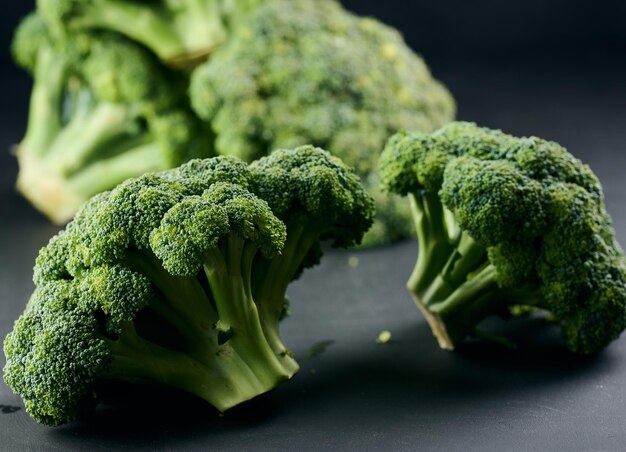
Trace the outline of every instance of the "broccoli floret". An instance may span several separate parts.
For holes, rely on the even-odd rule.
[[[408,282],[408,289],[429,323],[442,348],[452,349],[467,336],[476,333],[478,324],[488,316],[529,309],[546,311],[559,322],[566,347],[583,355],[596,352],[618,337],[626,326],[626,269],[623,252],[616,240],[610,217],[605,210],[601,185],[591,170],[559,145],[536,137],[519,138],[459,121],[430,134],[418,133],[399,133],[390,139],[379,161],[385,190],[411,198],[420,249],[415,268]]]
[[[164,385],[192,393],[223,411],[269,390],[296,374],[299,366],[280,338],[278,324],[285,312],[286,287],[306,267],[315,264],[320,258],[320,240],[330,239],[337,247],[359,242],[372,221],[372,204],[353,171],[321,149],[306,147],[262,159],[250,167],[232,156],[193,161],[175,169],[128,180],[111,191],[98,194],[82,207],[72,222],[41,250],[34,270],[35,293],[5,341],[5,382],[23,397],[28,412],[39,422],[54,426],[76,418],[89,399],[96,397],[96,383],[107,380]]]
[[[347,169],[341,160],[312,146],[301,146],[294,151],[279,150],[250,164],[251,180],[250,187],[253,192],[268,202],[272,210],[287,226],[287,239],[281,254],[269,260],[261,255],[256,264],[253,291],[259,303],[259,315],[266,319],[265,326],[272,326],[272,331],[277,331],[277,323],[285,306],[285,295],[288,284],[299,277],[304,269],[318,264],[321,257],[320,239],[330,241],[332,246],[345,248],[360,244],[364,234],[371,226],[374,213],[373,201],[362,188],[358,176]],[[274,349],[280,353],[279,345]],[[268,336],[274,335],[268,331]]]
[[[134,0],[130,1],[118,0],[37,0],[38,9],[55,34],[59,36],[72,36],[76,31],[95,30],[104,30],[119,33],[146,46],[165,63],[177,67],[185,67],[192,66],[206,59],[209,54],[225,40],[229,29],[239,16],[256,6],[261,0],[226,1],[222,0],[162,0],[145,2]]]
[[[15,151],[21,168],[16,186],[36,207],[56,222],[63,223],[69,220],[83,202],[95,194],[112,188],[124,180],[147,172],[168,169],[194,157],[209,157],[212,153],[212,137],[188,106],[184,80],[159,66],[155,58],[141,47],[119,36],[106,33],[76,34],[71,41],[58,42],[52,39],[40,16],[32,13],[18,29],[13,45],[15,60],[34,75],[27,132]]]
[[[431,131],[452,120],[455,113],[454,103],[448,91],[432,77],[424,62],[410,50],[398,32],[370,18],[360,18],[348,13],[334,0],[276,0],[256,8],[234,29],[228,42],[214,53],[209,61],[194,71],[190,87],[192,105],[199,116],[208,121],[217,135],[216,149],[223,154],[235,155],[249,162],[276,149],[311,144],[327,149],[355,168],[377,201],[377,221],[364,240],[369,244],[383,243],[410,235],[410,211],[405,200],[380,195],[376,162],[386,139],[393,133],[405,129]]]

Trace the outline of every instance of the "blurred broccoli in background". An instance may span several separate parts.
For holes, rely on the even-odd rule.
[[[40,210],[57,223],[68,221],[81,203],[93,195],[145,172],[170,168],[194,157],[209,157],[216,152],[237,156],[249,162],[278,149],[310,144],[328,149],[356,170],[376,202],[377,220],[363,241],[365,245],[383,244],[413,235],[408,202],[381,192],[376,162],[387,136],[401,130],[431,131],[454,119],[455,103],[445,87],[433,79],[423,60],[409,49],[398,32],[370,18],[360,18],[344,10],[336,0],[153,0],[149,2],[110,0],[38,0],[38,10],[25,19],[17,31],[13,46],[15,60],[35,77],[27,133],[16,151],[20,166],[17,188]]]
[[[232,37],[193,73],[190,90],[192,105],[197,113],[210,123],[217,136],[216,148],[219,153],[237,156],[249,162],[275,149],[310,143],[328,149],[358,171],[377,201],[377,221],[364,240],[369,245],[383,243],[411,235],[410,210],[405,201],[382,194],[378,188],[377,159],[389,135],[402,129],[431,131],[454,119],[455,104],[447,90],[433,78],[423,61],[409,49],[398,32],[371,18],[359,18],[346,11],[334,0],[272,0],[254,10],[234,29]]]
[[[178,67],[188,67],[206,59],[211,52],[226,40],[230,26],[242,14],[263,1],[261,0],[121,0],[37,0],[37,7],[56,35],[72,35],[77,32],[92,30],[105,30],[118,33],[140,43],[148,48],[167,65]]]
[[[417,261],[408,283],[408,289],[429,323],[442,349],[452,349],[467,336],[475,334],[481,321],[489,316],[538,309],[547,311],[560,325],[565,344],[572,351],[584,354],[596,352],[618,337],[626,327],[626,268],[623,251],[616,241],[611,219],[605,209],[601,184],[592,171],[558,144],[535,137],[520,138],[459,121],[432,133],[400,133],[390,139],[381,157],[381,175],[385,190],[411,198],[420,247]]]
[[[212,154],[212,135],[190,109],[187,100],[185,78],[160,66],[156,58],[142,47],[120,35],[103,32],[78,33],[69,40],[53,40],[46,25],[38,14],[34,13],[24,19],[16,33],[12,49],[16,61],[33,75],[34,81],[26,133],[15,151],[20,167],[17,184],[18,190],[40,210],[57,223],[63,223],[70,219],[83,202],[99,192],[109,189],[126,179],[151,171],[167,169],[195,157],[205,157]]]

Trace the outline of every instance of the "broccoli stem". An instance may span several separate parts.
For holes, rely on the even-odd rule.
[[[125,180],[138,175],[156,171],[162,171],[168,166],[163,159],[159,157],[163,154],[160,143],[148,143],[140,145],[134,149],[119,154],[90,164],[79,172],[68,178],[68,184],[73,191],[89,197],[116,186]],[[133,145],[133,140],[129,139],[126,145]],[[137,138],[138,143],[144,139]]]
[[[137,116],[133,109],[127,106],[108,103],[102,103],[87,115],[73,117],[56,138],[45,156],[45,165],[65,175],[71,175],[79,171],[96,158],[100,159],[104,156],[119,153],[119,148],[128,140],[136,141],[138,136],[143,138],[146,134],[141,132],[136,122]],[[116,144],[115,148],[111,144]]]
[[[68,69],[68,65],[65,59],[46,47],[42,47],[38,53],[37,61],[32,92],[30,102],[28,125],[24,138],[17,150],[18,158],[22,158],[23,154],[36,155],[44,154],[62,128],[62,117],[61,108],[54,108],[63,104],[62,100],[64,95],[66,76]]]
[[[166,271],[157,257],[149,250],[143,251],[128,251],[125,258],[125,262],[127,266],[147,277],[161,294],[163,301],[155,300],[150,304],[150,308],[174,325],[181,335],[186,338],[187,347],[192,353],[211,354],[217,352],[217,340],[214,325],[219,319],[213,303],[198,280],[192,277],[175,276]],[[199,340],[202,336],[208,339]]]
[[[217,309],[222,328],[228,331],[230,337],[226,344],[236,352],[257,376],[269,389],[276,386],[280,381],[290,378],[295,371],[283,365],[270,346],[264,332],[256,305],[252,297],[249,284],[252,267],[253,254],[249,252],[244,253],[246,246],[245,240],[230,234],[225,245],[226,252],[222,252],[216,248],[207,250],[204,269]]]
[[[179,65],[183,60],[201,59],[210,53],[226,36],[219,2],[215,0],[196,0],[184,2],[184,9],[181,8],[182,2],[166,1],[165,9],[144,5],[140,2],[132,2],[121,0],[98,0],[82,3],[80,13],[71,18],[69,24],[69,28],[100,28],[109,29],[125,35],[145,45],[154,51],[160,59],[166,62],[172,61]]]
[[[196,360],[189,355],[162,347],[144,339],[137,334],[133,323],[124,325],[122,332],[116,340],[105,339],[110,348],[112,357],[109,369],[104,372],[104,379],[128,381],[134,383],[156,383],[189,392],[209,402],[220,411],[224,411],[254,397],[267,390],[263,382],[257,379],[255,375],[247,371],[245,364],[241,362],[238,356],[229,354],[219,355],[214,359],[203,362]]]
[[[259,314],[266,337],[275,354],[288,366],[296,371],[298,367],[291,353],[284,345],[279,335],[279,322],[285,301],[287,287],[293,279],[311,248],[318,240],[323,228],[306,221],[292,221],[287,228],[287,239],[281,254],[269,260],[260,257],[255,263],[255,280],[253,292],[258,305]]]
[[[160,294],[147,307],[172,325],[185,341],[185,358],[214,372],[225,372],[226,378],[230,379],[230,386],[239,387],[238,392],[229,399],[230,406],[221,405],[218,409],[224,409],[272,389],[281,381],[290,378],[297,369],[286,366],[276,358],[264,335],[248,283],[250,270],[256,247],[232,235],[225,240],[226,244],[207,251],[203,274],[207,277],[210,289],[209,294],[196,277],[173,276],[163,268],[158,258],[148,251],[128,251],[124,263],[150,279]],[[207,370],[199,369],[198,381],[204,378],[203,386],[209,384],[215,377],[205,374]],[[227,330],[227,339],[222,343],[219,337],[220,331]],[[180,387],[194,393],[194,388]],[[200,392],[201,397],[214,403]],[[183,380],[188,377],[184,373]]]
[[[476,330],[476,326],[485,318],[501,311],[507,306],[528,299],[536,300],[536,293],[522,290],[503,290],[498,285],[496,268],[489,263],[485,248],[476,242],[465,231],[450,238],[449,231],[458,229],[451,216],[447,215],[437,195],[421,192],[411,195],[412,207],[415,219],[420,250],[415,268],[408,282],[407,287],[415,302],[426,318],[441,348],[453,350],[458,342]]]
[[[148,172],[163,170],[168,167],[159,143],[155,143],[149,131],[142,129],[135,111],[127,106],[104,103],[86,111],[81,107],[62,129],[54,127],[57,136],[52,136],[53,126],[32,132],[17,151],[21,170],[18,176],[17,187],[37,208],[51,217],[54,222],[62,223],[70,219],[83,202],[94,195],[115,186],[128,178]],[[41,99],[44,104],[36,106],[39,111],[50,111],[49,99]],[[42,118],[32,119],[31,124],[46,125]],[[45,149],[34,148],[35,141],[42,146],[46,140]]]
[[[421,192],[409,195],[419,246],[419,251],[416,264],[408,282],[408,289],[414,293],[422,293],[439,273],[447,261],[453,248],[449,241],[446,226],[443,207],[436,195]]]

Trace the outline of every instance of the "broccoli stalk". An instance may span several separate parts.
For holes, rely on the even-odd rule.
[[[155,252],[162,260],[148,252],[128,254],[124,262],[128,267],[147,277],[158,290],[159,296],[149,307],[162,318],[171,322],[183,340],[187,360],[191,358],[200,364],[199,378],[190,378],[190,387],[180,387],[203,398],[222,411],[275,387],[282,381],[290,378],[299,368],[290,355],[278,359],[266,340],[250,284],[253,260],[262,246],[261,240],[253,237],[244,238],[241,230],[232,231],[219,238],[215,244],[202,252],[197,250],[191,263],[185,243],[195,239],[186,234],[188,228],[202,228],[217,234],[238,220],[215,209],[212,201],[218,191],[229,191],[240,197],[229,200],[233,203],[259,202],[242,190],[226,184],[215,184],[204,197],[203,201],[184,202],[170,210],[153,236],[152,245]],[[265,246],[267,252],[276,252],[284,236],[284,226],[271,216],[269,209],[260,204],[263,215],[253,227],[266,229],[265,233],[273,237],[260,237],[273,242]],[[121,374],[132,381],[134,376],[122,367]],[[231,215],[241,215],[241,205],[237,205]],[[189,216],[196,214],[196,220],[186,221]],[[191,376],[198,371],[193,368],[189,368]],[[223,224],[211,224],[219,219]],[[178,381],[175,372],[171,379]]]
[[[383,186],[388,191],[410,197],[419,245],[418,259],[407,284],[409,292],[427,320],[441,347],[452,351],[466,336],[488,337],[477,328],[485,318],[494,315],[507,315],[519,308],[546,311],[558,319],[566,346],[575,352],[590,353],[598,351],[619,335],[626,326],[626,271],[623,253],[616,241],[610,218],[604,208],[601,186],[591,170],[557,144],[536,138],[518,138],[468,123],[453,123],[431,134],[401,132],[390,139],[380,159]]]
[[[116,340],[104,339],[112,355],[110,367],[100,375],[103,380],[116,381],[127,381],[133,383],[147,383],[163,385],[191,393],[209,402],[221,411],[225,410],[257,395],[266,390],[258,377],[252,373],[245,362],[236,353],[229,357],[202,361],[186,353],[182,353],[155,344],[138,335],[132,323],[121,326],[121,332]]]
[[[498,283],[496,267],[489,262],[486,247],[476,242],[465,230],[460,232],[451,215],[446,215],[445,210],[438,196],[421,192],[409,194],[415,222],[420,249],[415,267],[407,283],[407,289],[429,324],[441,348],[451,350],[468,335],[480,335],[477,325],[484,319],[492,315],[505,314],[508,307],[515,305],[535,306],[541,303],[541,292],[530,289],[523,290],[502,289]],[[450,232],[458,234],[451,237]]]
[[[26,136],[17,148],[16,154],[21,169],[17,181],[17,189],[40,210],[45,213],[55,222],[62,223],[72,216],[84,201],[95,194],[115,186],[131,176],[165,168],[171,165],[164,159],[160,159],[163,153],[153,144],[145,143],[156,139],[147,131],[141,131],[140,117],[126,106],[102,103],[89,112],[79,112],[59,129],[62,115],[51,113],[56,117],[47,122],[38,116],[38,111],[46,110],[51,98],[42,99],[44,93],[34,93]],[[35,86],[35,90],[45,90],[40,86]]]
[[[287,226],[287,238],[283,251],[272,259],[260,258],[256,260],[252,291],[259,302],[259,312],[262,318],[269,320],[263,323],[268,337],[276,337],[278,322],[285,308],[286,290],[289,283],[300,276],[304,269],[318,264],[321,256],[320,240],[329,240],[334,247],[348,247],[360,244],[364,233],[371,227],[374,210],[373,200],[363,189],[359,179],[342,161],[326,152],[312,146],[302,146],[294,150],[278,150],[250,165],[251,177],[251,190],[267,201],[272,210]],[[278,341],[272,341],[273,348],[278,356],[284,356],[287,352]]]
[[[17,31],[13,47],[16,60],[35,75],[26,135],[15,151],[20,166],[17,187],[35,206],[57,223],[66,223],[84,201],[95,194],[113,187],[130,177],[174,166],[191,157],[211,154],[208,135],[201,131],[200,123],[185,105],[184,93],[175,77],[159,67],[152,57],[138,46],[119,37],[106,34],[77,35],[74,42],[61,45],[53,42],[39,16],[30,15]]]
[[[74,218],[38,255],[34,278],[37,288],[25,311],[5,340],[5,382],[24,398],[28,412],[39,422],[53,426],[77,418],[82,401],[94,393],[96,382],[111,380],[165,385],[195,394],[223,411],[270,390],[296,373],[299,366],[280,338],[278,325],[284,313],[287,284],[320,259],[319,241],[329,237],[338,247],[358,242],[372,222],[373,206],[354,173],[325,151],[308,147],[280,152],[249,167],[239,159],[223,157],[192,161],[175,169],[130,180],[89,200]],[[327,200],[337,213],[324,216]],[[282,219],[270,209],[273,202]]]
[[[253,292],[259,303],[259,315],[262,320],[264,332],[273,351],[279,358],[289,360],[291,352],[285,348],[280,339],[279,332],[279,323],[286,315],[286,306],[287,300],[286,293],[289,283],[298,277],[302,271],[302,265],[308,255],[313,254],[317,251],[316,246],[322,234],[320,228],[307,228],[305,224],[287,226],[287,238],[282,253],[270,260],[260,257],[255,263],[255,276],[253,280]]]

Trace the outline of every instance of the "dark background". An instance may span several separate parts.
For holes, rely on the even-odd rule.
[[[565,102],[563,108],[580,108],[586,100],[585,96],[596,98],[600,108],[602,96],[610,97],[624,93],[623,82],[626,71],[626,2],[619,0],[530,0],[522,1],[476,0],[409,1],[401,0],[342,0],[346,7],[360,14],[371,15],[401,30],[412,47],[425,57],[434,74],[450,88],[458,101],[460,118],[475,120],[485,125],[504,128],[512,133],[543,135],[561,142],[576,154],[577,142],[558,132],[559,118],[545,118],[546,112],[533,110],[546,107],[535,101],[563,95]],[[30,84],[28,76],[13,64],[8,48],[13,31],[20,18],[35,7],[33,1],[5,1],[0,8],[0,119],[13,121],[10,131],[3,130],[13,142],[19,140],[25,121]],[[526,127],[517,121],[508,121],[503,118],[523,109],[528,105],[528,114],[539,115],[538,127]],[[4,167],[16,164],[4,153],[0,153],[0,164]],[[511,90],[512,98],[501,97],[500,89]],[[544,119],[549,119],[550,127],[542,126]],[[588,110],[587,114],[603,113]]]
[[[560,60],[577,59],[586,54],[598,52],[624,51],[626,47],[626,4],[620,0],[528,0],[524,1],[478,0],[473,1],[453,0],[431,1],[381,0],[342,0],[346,7],[360,14],[371,15],[401,30],[409,43],[429,60],[478,59],[484,60],[505,59],[534,54],[550,55]],[[0,10],[0,44],[2,48],[0,66],[4,71],[12,66],[6,48],[18,19],[34,8],[34,1],[6,0]]]
[[[520,324],[492,323],[492,327],[519,339],[521,347],[514,351],[471,341],[455,353],[441,352],[403,287],[414,260],[417,245],[411,241],[367,252],[328,252],[321,266],[308,272],[290,288],[293,316],[283,323],[283,337],[304,365],[300,374],[274,392],[221,418],[202,402],[180,395],[136,389],[109,396],[92,418],[53,430],[36,425],[24,412],[20,400],[0,381],[0,450],[99,450],[160,449],[311,450],[334,449],[369,450],[449,450],[626,451],[626,339],[621,338],[596,357],[579,358],[562,349],[555,330],[531,319]],[[435,76],[448,86],[458,102],[459,118],[522,135],[533,134],[557,141],[592,166],[604,184],[607,208],[613,216],[618,240],[626,242],[626,1],[530,0],[526,1],[476,0],[407,1],[397,0],[344,0],[344,4],[353,11],[374,16],[402,30],[410,45],[425,57]],[[0,339],[6,335],[32,290],[31,269],[38,250],[58,228],[48,223],[13,191],[17,165],[7,149],[21,138],[25,125],[30,85],[28,76],[12,65],[7,46],[19,18],[33,8],[33,2],[4,0],[0,12]],[[392,342],[384,347],[374,341],[383,328],[392,331]],[[320,341],[326,341],[326,350],[317,357],[306,358]],[[350,256],[357,255],[361,264],[354,270],[346,264]]]

